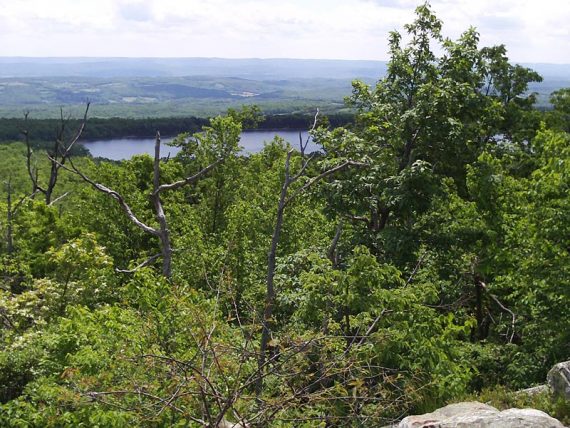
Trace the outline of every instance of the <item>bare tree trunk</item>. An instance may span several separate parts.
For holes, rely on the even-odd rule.
[[[160,147],[161,141],[159,132],[156,133],[155,150],[153,169],[153,190],[150,196],[153,206],[153,210],[158,223],[158,228],[150,226],[139,220],[121,194],[101,184],[94,181],[81,172],[73,163],[70,157],[66,157],[69,161],[69,167],[65,166],[62,162],[55,161],[59,168],[63,168],[78,175],[95,189],[110,196],[118,202],[120,207],[134,224],[146,233],[158,238],[161,251],[160,254],[152,256],[132,270],[119,270],[120,272],[131,273],[154,262],[161,256],[163,257],[162,273],[166,278],[170,278],[172,274],[172,254],[173,252],[168,225],[160,195],[162,191],[174,190],[197,181],[205,175],[224,159],[221,158],[202,169],[198,173],[175,182],[167,184],[160,184]]]
[[[57,183],[59,166],[56,162],[51,161],[50,168],[50,173],[48,182],[46,187],[43,192],[45,197],[45,202],[48,206],[51,202],[53,191]],[[63,135],[65,128],[65,123],[62,117],[62,121],[59,135],[56,137],[52,153],[48,153],[48,158],[53,159],[58,159],[61,151],[60,145],[63,143],[60,139]],[[65,158],[63,157],[60,162],[64,164]]]
[[[477,331],[477,338],[479,341],[483,340],[485,335],[484,333],[485,329],[484,326],[483,309],[482,288],[480,284],[480,279],[476,276],[474,279],[475,292],[476,302],[476,309]]]
[[[172,249],[167,221],[160,196],[159,187],[160,189],[160,147],[161,141],[160,134],[158,131],[156,135],[153,178],[153,193],[151,197],[153,202],[156,217],[159,224],[159,232],[158,236],[160,240],[161,251],[163,260],[162,267],[162,273],[166,278],[170,278],[172,274],[171,268],[172,260]]]
[[[30,179],[32,183],[32,189],[31,195],[32,199],[38,191],[38,179],[37,170],[32,167],[32,155],[33,153],[29,139],[29,132],[27,128],[27,124],[29,112],[24,112],[24,128],[26,128],[21,131],[25,138],[26,150],[26,163],[27,169]]]
[[[333,268],[337,268],[339,264],[339,260],[337,247],[341,237],[343,229],[344,223],[341,217],[337,226],[334,237],[329,248],[327,255],[332,264]]]
[[[338,223],[335,233],[328,251],[327,256],[331,263],[333,269],[337,269],[340,263],[340,259],[337,248],[342,234],[344,223],[343,219],[341,218]],[[327,294],[325,297],[325,309],[323,317],[322,326],[322,331],[324,335],[328,335],[329,329],[330,316],[331,300]]]
[[[276,264],[276,253],[280,238],[283,222],[283,217],[287,199],[287,194],[289,186],[291,182],[290,171],[290,162],[292,151],[290,150],[287,154],[285,165],[285,179],[282,187],[278,204],[277,215],[270,248],[268,255],[268,264],[266,282],[266,296],[262,324],[262,332],[258,362],[258,376],[255,389],[257,397],[261,394],[263,387],[263,373],[266,360],[266,354],[271,332],[270,325],[273,312],[275,297],[274,280]]]
[[[213,234],[217,232],[218,228],[222,222],[217,220],[222,214],[222,207],[223,209],[221,198],[222,190],[224,183],[222,177],[218,177],[216,181],[216,186],[214,202],[213,213],[212,228],[211,230]]]
[[[275,224],[270,248],[268,254],[268,265],[266,281],[266,295],[262,323],[262,333],[260,345],[260,353],[258,359],[258,365],[257,378],[255,384],[255,391],[258,402],[263,390],[263,381],[267,359],[267,348],[270,341],[272,318],[276,294],[274,286],[274,282],[276,263],[276,255],[281,234],[285,209],[295,198],[302,194],[313,185],[323,179],[335,173],[346,169],[351,166],[364,167],[369,165],[352,161],[347,161],[335,167],[333,167],[310,179],[303,185],[294,190],[289,196],[288,192],[291,185],[304,175],[310,163],[314,156],[312,155],[305,159],[305,150],[308,144],[308,139],[304,144],[300,136],[300,147],[301,157],[303,161],[299,170],[295,175],[291,175],[290,167],[291,159],[293,153],[292,149],[287,152],[285,163],[285,173],[284,182],[281,188]],[[317,111],[312,129],[311,130],[315,129],[319,112]]]
[[[66,121],[63,116],[63,111],[61,111],[61,124],[55,139],[52,153],[48,149],[47,156],[50,162],[50,173],[48,182],[45,188],[39,185],[37,168],[32,167],[32,156],[33,152],[29,138],[29,131],[25,129],[21,131],[25,137],[25,141],[27,149],[26,156],[27,159],[26,163],[29,176],[32,182],[32,193],[30,197],[32,198],[39,192],[44,194],[46,206],[52,203],[53,194],[57,183],[60,169],[71,156],[71,152],[74,146],[80,138],[86,126],[90,103],[87,103],[82,122],[75,135],[70,141],[66,143],[65,138],[65,131]],[[27,124],[29,112],[25,112],[24,117],[25,128],[27,128]]]
[[[7,186],[7,234],[6,238],[7,242],[7,251],[8,255],[12,255],[14,251],[13,238],[13,222],[12,199],[12,193],[11,178],[8,179]]]

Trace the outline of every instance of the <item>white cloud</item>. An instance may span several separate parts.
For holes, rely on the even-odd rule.
[[[0,0],[0,33],[2,37],[0,55],[45,56],[186,56],[386,59],[388,31],[402,27],[413,19],[416,0],[126,0]],[[444,34],[456,37],[471,25],[475,25],[481,33],[482,44],[507,44],[512,60],[532,62],[570,62],[570,4],[561,0],[431,0],[432,6],[444,23]]]
[[[127,3],[119,4],[118,8],[119,10],[119,15],[124,19],[128,21],[146,22],[150,22],[154,21],[154,16],[151,5],[141,1],[131,3]]]

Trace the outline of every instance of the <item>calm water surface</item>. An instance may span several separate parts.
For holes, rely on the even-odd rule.
[[[82,143],[94,157],[103,157],[108,159],[117,160],[130,159],[133,155],[147,153],[152,155],[154,152],[155,139],[150,139],[127,138],[123,139],[103,140]],[[271,142],[276,134],[287,141],[294,147],[299,147],[299,131],[246,131],[242,133],[240,143],[244,152],[251,153],[262,151],[265,142]],[[173,156],[180,150],[176,147],[171,147],[165,144],[173,140],[171,138],[162,138],[161,155],[165,157],[169,155]],[[310,142],[308,148],[308,152],[319,150],[315,143]],[[306,139],[307,133],[302,131],[303,139]]]

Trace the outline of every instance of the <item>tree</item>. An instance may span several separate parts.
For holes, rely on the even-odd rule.
[[[553,111],[551,115],[555,126],[566,132],[570,132],[570,88],[563,88],[552,93],[551,96],[550,101],[553,106]]]
[[[25,141],[27,149],[27,170],[32,183],[32,190],[31,197],[33,197],[39,192],[44,194],[46,206],[52,204],[53,193],[59,177],[59,171],[70,157],[73,149],[75,145],[81,137],[86,125],[90,103],[87,103],[85,110],[83,119],[79,127],[73,136],[68,140],[66,125],[70,118],[64,119],[63,112],[63,108],[60,112],[60,125],[55,138],[53,148],[47,151],[47,156],[50,162],[50,171],[48,181],[45,186],[40,184],[38,170],[32,163],[32,158],[33,152],[29,138],[29,132],[27,129],[27,123],[29,114],[27,111],[24,116],[25,127],[22,132],[25,137]],[[64,194],[57,199],[64,197]]]
[[[289,194],[290,187],[306,174],[308,168],[316,153],[310,155],[306,158],[305,153],[310,137],[308,137],[304,143],[300,135],[300,150],[301,164],[296,173],[291,172],[291,161],[294,151],[291,147],[288,151],[285,159],[284,178],[281,188],[277,207],[277,211],[270,248],[268,252],[266,286],[265,303],[262,321],[262,331],[259,354],[258,367],[258,376],[256,384],[256,393],[258,397],[262,393],[264,369],[266,362],[266,355],[271,333],[271,323],[276,295],[274,284],[277,250],[280,240],[284,217],[286,207],[313,185],[328,177],[351,167],[367,167],[364,163],[348,160],[326,170],[308,180]],[[311,132],[316,130],[319,111],[317,110]]]
[[[466,195],[466,169],[488,145],[496,145],[498,139],[511,137],[517,133],[521,111],[531,107],[534,97],[525,95],[528,82],[539,80],[538,74],[519,66],[510,66],[503,47],[478,49],[479,34],[471,27],[456,42],[442,37],[441,22],[433,13],[427,3],[416,9],[416,20],[405,27],[410,40],[406,46],[402,46],[402,34],[393,31],[389,37],[390,56],[387,75],[372,88],[360,81],[353,82],[353,93],[347,104],[357,109],[356,124],[352,130],[338,128],[331,132],[320,133],[316,137],[329,156],[357,159],[371,164],[366,170],[355,170],[331,181],[325,189],[330,208],[355,223],[366,225],[365,238],[377,253],[389,245],[382,237],[384,229],[389,225],[403,233],[429,205],[442,177],[452,177],[462,196]],[[441,57],[433,53],[435,45],[442,49]],[[407,253],[413,253],[413,248],[407,248]]]
[[[70,161],[71,168],[64,167],[78,175],[95,189],[110,196],[117,201],[122,209],[130,220],[138,227],[146,233],[159,238],[161,253],[153,256],[138,266],[136,269],[149,265],[155,261],[160,257],[162,258],[162,273],[166,278],[170,278],[172,274],[172,259],[173,249],[171,241],[170,232],[161,197],[162,193],[169,190],[175,190],[187,185],[193,184],[222,162],[224,158],[220,157],[196,173],[181,180],[167,184],[160,184],[160,161],[161,163],[160,150],[161,140],[159,131],[157,133],[155,143],[155,147],[153,169],[153,186],[150,198],[152,202],[154,212],[158,227],[148,225],[143,222],[135,215],[123,196],[115,191],[103,185],[92,180],[83,173]],[[227,152],[222,154],[227,157],[237,146],[237,141],[227,142],[228,146],[223,148]],[[58,163],[62,168],[63,164]]]

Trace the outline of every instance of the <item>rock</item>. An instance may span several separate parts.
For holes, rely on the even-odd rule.
[[[549,372],[547,376],[547,380],[548,384],[552,390],[555,394],[563,397],[567,400],[570,400],[570,361],[567,361],[556,364]]]
[[[515,395],[525,395],[531,397],[541,394],[546,393],[552,393],[551,388],[547,385],[540,385],[535,387],[527,388],[522,390],[516,391]]]
[[[237,423],[231,422],[225,419],[221,419],[223,420],[219,422],[221,423],[218,423],[217,428],[247,428],[247,426],[245,426],[241,423]]]
[[[535,409],[519,409],[513,408],[500,412],[498,415],[498,420],[492,425],[488,425],[497,428],[502,426],[506,428],[525,427],[542,427],[563,428],[564,426],[561,422],[553,418],[546,413]]]
[[[460,415],[489,412],[494,414],[498,412],[497,408],[478,402],[463,402],[449,405],[439,409],[431,413],[420,415],[409,416],[403,419],[398,426],[400,428],[427,428],[432,426],[439,427],[438,423],[446,419]]]
[[[533,409],[509,409],[502,412],[491,406],[476,402],[463,402],[449,405],[428,414],[405,417],[400,423],[397,428],[565,428],[560,422],[541,411]]]

